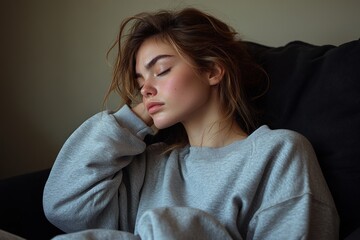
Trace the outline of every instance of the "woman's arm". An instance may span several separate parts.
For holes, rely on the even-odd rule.
[[[125,105],[117,112],[113,114],[106,112],[99,113],[86,121],[75,131],[65,143],[55,162],[44,190],[43,202],[45,213],[50,222],[66,232],[77,231],[90,228],[104,228],[128,230],[131,223],[125,221],[131,220],[136,208],[136,203],[132,202],[132,195],[137,196],[145,170],[145,162],[140,154],[145,151],[146,145],[143,140],[146,135],[153,131]],[[125,167],[134,162],[139,165],[137,173],[132,179],[140,183],[134,183],[127,180],[128,176]]]
[[[310,143],[302,136],[298,134],[284,130],[278,130],[274,135],[265,135],[264,140],[257,143],[257,148],[259,151],[254,155],[260,158],[264,154],[268,160],[264,168],[262,179],[258,190],[257,199],[260,204],[249,225],[248,238],[255,239],[338,239],[339,219],[332,197],[323,176],[314,151]]]

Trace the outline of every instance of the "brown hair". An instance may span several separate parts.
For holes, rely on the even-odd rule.
[[[109,51],[117,47],[118,49],[112,82],[108,92],[106,98],[114,91],[118,92],[125,104],[131,105],[138,100],[139,92],[135,77],[135,59],[138,49],[145,40],[151,37],[156,37],[169,43],[182,55],[190,58],[199,71],[211,70],[215,63],[222,67],[225,71],[224,78],[219,84],[219,98],[224,109],[226,119],[235,118],[237,122],[244,131],[249,134],[257,128],[252,108],[250,102],[258,95],[261,88],[259,84],[264,78],[264,71],[256,64],[252,60],[246,49],[245,43],[240,40],[232,27],[210,15],[193,8],[187,8],[179,11],[160,11],[153,13],[141,13],[124,20],[120,27],[120,32],[116,41]],[[177,124],[167,129],[160,130],[158,134],[165,142],[174,145],[183,145],[187,143],[186,133],[181,124]],[[130,22],[134,23],[129,27]]]

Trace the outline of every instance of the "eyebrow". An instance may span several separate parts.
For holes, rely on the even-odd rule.
[[[159,55],[154,58],[148,63],[145,66],[146,69],[149,69],[155,65],[157,61],[163,58],[173,57],[173,55],[169,55],[163,54],[165,55]]]
[[[148,70],[154,66],[159,60],[165,58],[174,57],[173,55],[161,54],[163,55],[159,55],[155,57],[145,65],[145,68]],[[136,73],[136,77],[141,77],[142,75],[140,73]]]

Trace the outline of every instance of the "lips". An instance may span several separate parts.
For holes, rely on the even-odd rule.
[[[151,102],[147,104],[146,107],[149,114],[154,114],[161,110],[161,109],[163,105],[163,103],[157,102]]]

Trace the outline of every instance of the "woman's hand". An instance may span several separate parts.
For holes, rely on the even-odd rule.
[[[132,111],[140,118],[149,126],[152,126],[153,124],[153,120],[148,113],[143,103],[140,103],[132,108]]]

